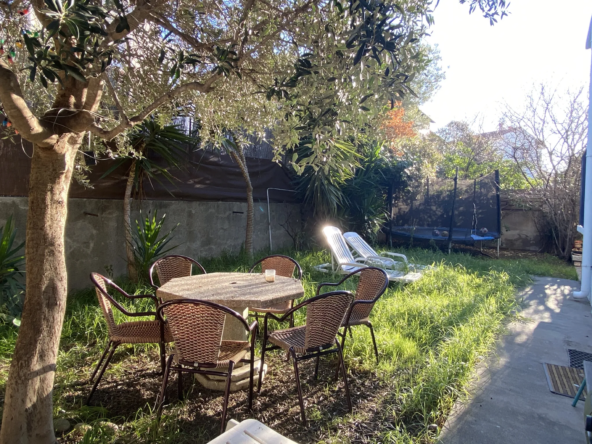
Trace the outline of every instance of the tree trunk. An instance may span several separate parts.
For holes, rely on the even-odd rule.
[[[230,154],[239,166],[246,184],[247,198],[247,219],[246,224],[245,247],[245,251],[249,258],[251,258],[253,253],[253,239],[254,217],[254,212],[253,189],[248,170],[242,146],[238,146],[238,153],[231,151]]]
[[[35,147],[31,168],[26,235],[26,294],[20,330],[10,368],[6,391],[0,439],[1,444],[47,444],[56,442],[53,428],[52,407],[53,385],[60,337],[66,305],[67,291],[67,275],[65,259],[64,236],[67,214],[68,193],[77,149],[82,141],[83,134],[63,134],[52,148]]]
[[[132,236],[131,214],[132,192],[134,183],[136,160],[133,160],[128,177],[125,192],[123,205],[124,205],[123,211],[126,247],[128,277],[133,282],[138,282],[138,275],[135,263]]]

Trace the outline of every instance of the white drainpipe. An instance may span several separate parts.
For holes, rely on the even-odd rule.
[[[582,266],[581,291],[573,291],[573,297],[577,299],[590,298],[590,292],[592,281],[592,190],[592,107],[589,103],[588,126],[588,138],[586,156],[585,192],[584,213],[583,248]],[[586,49],[592,49],[592,20],[591,20],[586,43]],[[592,67],[591,65],[590,98],[592,102]]]

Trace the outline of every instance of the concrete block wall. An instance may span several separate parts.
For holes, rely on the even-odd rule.
[[[533,251],[539,251],[544,249],[547,244],[548,239],[540,235],[539,231],[536,224],[536,219],[541,217],[541,212],[536,210],[530,210],[512,209],[503,211],[501,225],[502,230],[501,241],[501,247],[509,249]]]
[[[69,290],[90,286],[89,273],[94,271],[105,274],[107,268],[112,269],[115,276],[126,274],[124,232],[122,214],[123,202],[118,200],[69,199],[68,216],[66,231],[66,257],[69,279]],[[144,201],[133,203],[132,221],[139,219],[140,206],[143,214],[157,209],[159,215],[166,215],[165,231],[169,230],[178,223],[173,239],[169,245],[180,245],[170,253],[187,255],[196,259],[214,257],[224,252],[238,253],[244,241],[246,226],[246,202],[165,201]],[[291,246],[293,242],[283,227],[289,220],[292,228],[301,225],[299,204],[271,203],[273,251]],[[4,225],[8,216],[13,215],[19,234],[19,239],[24,240],[27,210],[27,197],[0,197],[0,226]],[[253,243],[255,251],[269,248],[268,221],[266,202],[255,202],[255,210]]]

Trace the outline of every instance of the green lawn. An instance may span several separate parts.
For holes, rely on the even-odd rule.
[[[470,378],[471,370],[491,350],[507,319],[519,305],[514,296],[516,289],[529,284],[531,274],[576,279],[575,268],[550,256],[525,259],[492,259],[414,249],[406,252],[413,262],[438,266],[418,282],[410,285],[391,285],[374,309],[372,319],[376,332],[381,362],[376,367],[369,333],[365,327],[355,327],[353,341],[348,338],[345,354],[354,405],[354,414],[346,414],[343,386],[332,381],[336,360],[326,359],[318,381],[312,380],[310,365],[303,368],[309,425],[305,428],[300,422],[291,364],[283,362],[283,354],[275,353],[269,362],[270,371],[260,395],[255,397],[254,412],[247,412],[245,393],[231,395],[228,418],[243,419],[254,417],[299,442],[374,442],[421,443],[433,441],[448,412]],[[83,422],[93,426],[84,436],[71,433],[60,438],[61,442],[108,443],[193,443],[206,442],[216,436],[221,408],[221,395],[186,381],[185,385],[189,392],[184,402],[177,402],[174,379],[170,382],[172,403],[165,408],[161,425],[155,423],[152,408],[159,385],[157,350],[155,346],[120,347],[98,390],[92,407],[84,407],[83,402],[90,388],[86,380],[106,344],[107,330],[93,292],[90,288],[70,295],[59,356],[55,395],[55,416],[69,419],[71,423]],[[299,261],[304,270],[305,297],[312,296],[319,281],[335,281],[337,277],[315,272],[312,266],[331,260],[325,252],[287,252]],[[4,324],[0,329],[0,399],[3,399],[4,387],[17,330]],[[225,256],[202,262],[208,271],[248,271],[245,258]],[[148,290],[123,284],[130,291],[140,293]],[[137,303],[132,310],[150,308]],[[116,431],[109,423],[117,424]]]

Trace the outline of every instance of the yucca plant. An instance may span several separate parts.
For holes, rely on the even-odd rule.
[[[152,264],[167,253],[178,246],[175,246],[165,249],[167,245],[172,239],[172,234],[179,224],[178,224],[166,233],[161,235],[161,231],[165,221],[166,213],[159,220],[155,209],[153,216],[148,215],[140,221],[136,221],[136,225],[132,236],[134,260],[139,280],[146,282],[148,279],[148,271]]]
[[[24,285],[20,279],[23,273],[24,259],[23,251],[24,242],[15,246],[15,240],[17,232],[11,215],[1,229],[0,242],[0,322],[11,322],[16,325],[20,325],[20,318],[23,300],[22,295],[25,289]]]

